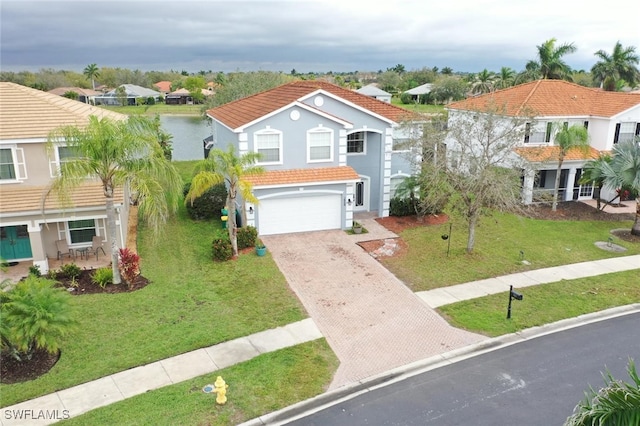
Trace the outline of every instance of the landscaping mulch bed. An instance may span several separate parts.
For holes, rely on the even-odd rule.
[[[25,360],[21,362],[3,352],[0,361],[0,382],[4,384],[12,384],[32,380],[49,371],[56,363],[60,356],[60,352],[50,354],[43,350],[36,350],[30,360]]]
[[[70,294],[75,295],[81,295],[103,293],[108,293],[112,294],[117,293],[126,293],[136,291],[145,287],[150,283],[148,279],[141,275],[138,275],[131,287],[124,283],[118,285],[110,284],[107,285],[103,288],[92,282],[92,276],[95,270],[91,269],[81,270],[80,276],[74,282],[66,276],[57,276],[56,279],[59,283],[58,286],[63,287],[68,289]]]

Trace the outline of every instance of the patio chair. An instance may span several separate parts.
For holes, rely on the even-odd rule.
[[[96,260],[98,260],[99,252],[101,251],[106,257],[106,253],[103,247],[103,242],[100,236],[93,236],[92,241],[92,245],[88,249],[86,253],[87,257],[87,259],[89,254],[94,254],[94,252],[96,256]]]
[[[65,238],[61,240],[57,240],[56,242],[57,254],[57,259],[62,261],[64,257],[67,256],[71,259],[71,258],[75,259],[75,253],[73,249],[69,247],[67,242]]]

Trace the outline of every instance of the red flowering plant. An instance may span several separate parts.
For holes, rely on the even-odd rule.
[[[127,283],[130,289],[132,288],[135,278],[140,274],[139,265],[140,258],[138,254],[128,248],[124,248],[119,250],[119,268],[122,276]]]

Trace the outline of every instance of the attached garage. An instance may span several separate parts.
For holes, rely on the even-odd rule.
[[[258,230],[260,235],[267,235],[333,229],[341,229],[342,213],[342,194],[317,194],[304,196],[283,198],[269,198],[261,199],[258,205]]]

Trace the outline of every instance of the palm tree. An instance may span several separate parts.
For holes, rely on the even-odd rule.
[[[557,158],[558,164],[556,173],[552,207],[552,211],[557,211],[559,188],[563,161],[570,150],[574,149],[578,149],[586,152],[589,148],[588,132],[585,127],[577,124],[570,127],[563,123],[553,123],[551,132],[555,131],[554,144],[558,147]]]
[[[224,182],[227,187],[227,201],[228,217],[227,226],[234,257],[238,257],[236,211],[236,202],[239,191],[244,200],[253,203],[259,202],[252,193],[252,184],[246,179],[246,175],[253,175],[263,173],[264,169],[254,164],[260,157],[260,153],[250,152],[238,156],[233,145],[229,145],[227,152],[217,148],[210,150],[207,159],[199,161],[195,167],[194,174],[189,191],[186,196],[185,202],[192,202],[203,194],[213,186]]]
[[[475,76],[474,80],[472,84],[472,94],[479,94],[488,93],[494,90],[494,83],[495,74],[489,71],[485,68]]]
[[[495,80],[494,85],[496,89],[504,89],[513,86],[516,74],[515,70],[509,67],[502,67],[500,71],[496,76]]]
[[[636,48],[632,46],[624,48],[619,41],[615,45],[613,51],[610,55],[603,50],[596,51],[594,55],[601,59],[593,66],[591,71],[596,81],[606,90],[612,91],[615,90],[616,82],[621,79],[625,80],[631,87],[635,87],[636,83],[640,80],[640,72],[636,66],[640,60],[639,56],[635,52]]]
[[[137,200],[142,218],[146,220],[154,233],[158,232],[161,226],[178,207],[183,185],[179,173],[171,163],[166,159],[157,139],[156,130],[152,121],[145,117],[133,116],[126,121],[114,121],[107,118],[100,119],[91,115],[87,127],[65,126],[56,130],[50,135],[48,145],[50,149],[57,143],[64,143],[77,155],[61,164],[59,174],[53,181],[49,192],[56,193],[62,202],[67,201],[71,190],[88,180],[97,179],[101,182],[106,204],[107,222],[106,226],[108,239],[111,249],[113,276],[114,284],[121,284],[121,279],[118,267],[118,251],[116,233],[116,216],[114,204],[114,192],[117,187],[128,185]]]
[[[591,183],[595,184],[598,189],[597,198],[597,209],[601,211],[601,199],[600,194],[605,182],[605,177],[604,172],[606,164],[610,163],[612,159],[610,155],[602,152],[597,159],[591,160],[584,164],[582,174],[579,183],[582,184],[587,184]],[[607,201],[604,206],[610,203]]]
[[[633,359],[629,359],[627,371],[631,379],[629,383],[614,378],[610,372],[603,374],[605,386],[597,391],[590,387],[583,400],[575,407],[574,412],[565,422],[564,426],[623,425],[640,425],[640,378],[637,373]]]
[[[613,157],[611,162],[604,167],[605,182],[605,186],[613,189],[628,188],[632,193],[636,200],[636,211],[635,220],[632,226],[631,235],[640,235],[640,137],[634,141],[624,142],[616,144],[613,149]]]
[[[93,63],[88,65],[84,68],[83,73],[86,77],[92,81],[92,87],[94,91],[95,89],[95,78],[97,78],[101,75],[98,69],[97,64]]]
[[[557,40],[554,37],[542,43],[544,44],[537,46],[538,54],[538,61],[530,61],[530,63],[538,64],[541,75],[543,79],[563,79],[571,81],[571,69],[562,59],[562,57],[568,54],[574,53],[577,49],[572,43],[568,44],[563,44],[557,47],[555,45]]]

